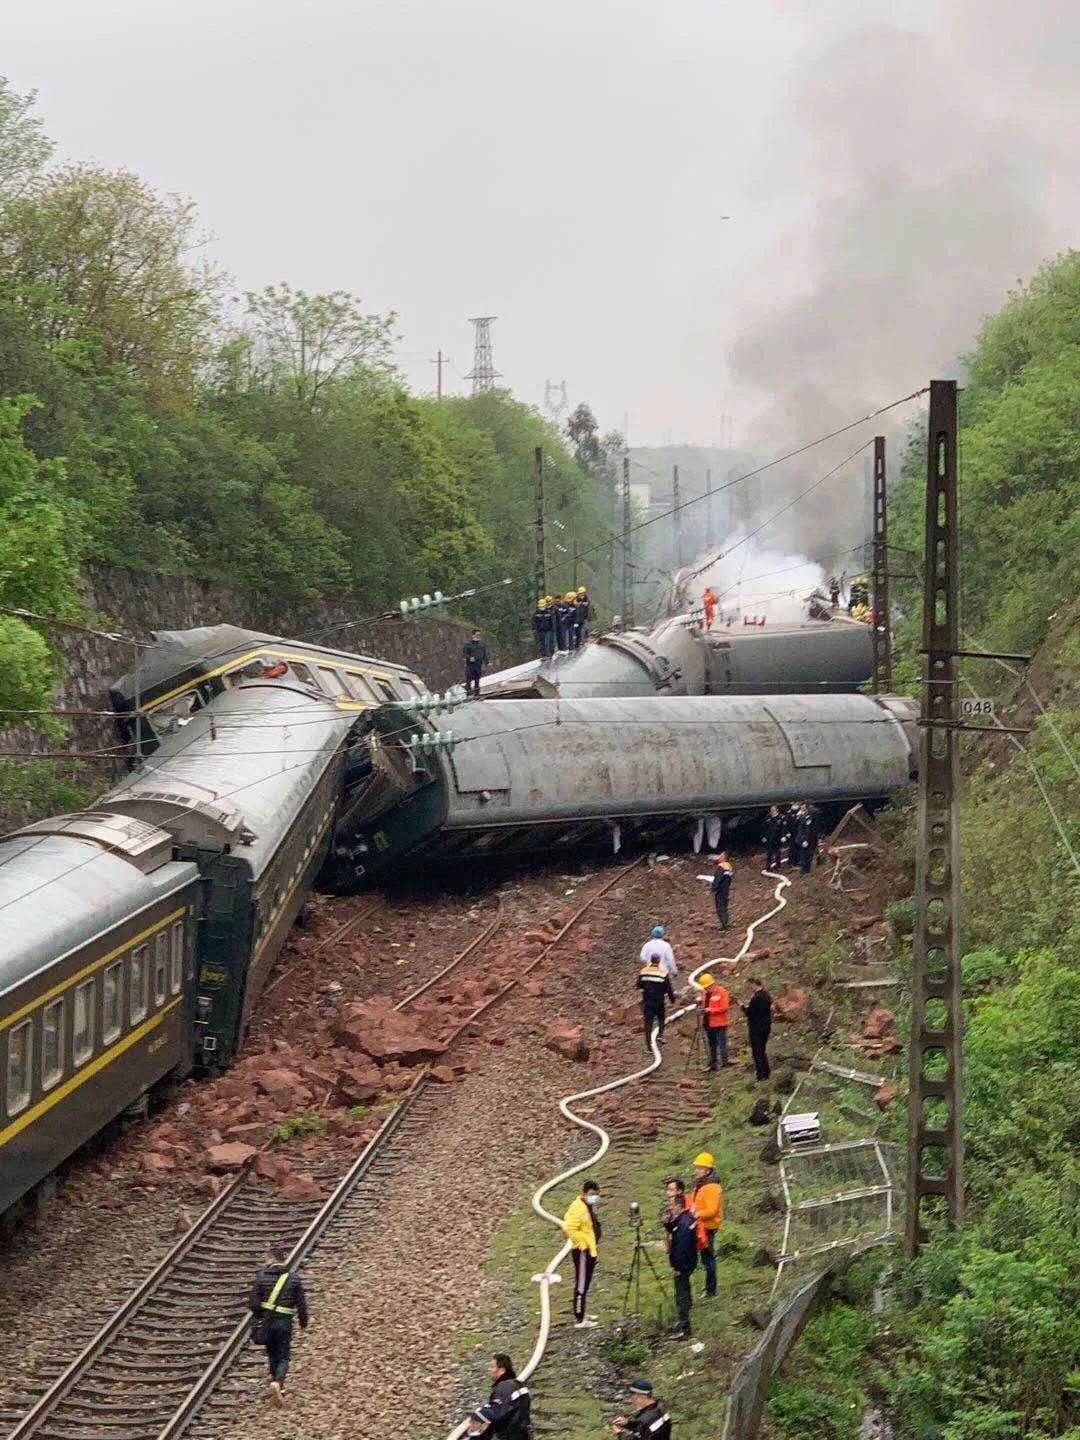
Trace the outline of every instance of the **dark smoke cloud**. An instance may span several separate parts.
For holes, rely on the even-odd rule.
[[[877,23],[836,38],[810,55],[796,99],[795,140],[805,150],[815,202],[808,226],[779,239],[777,271],[790,274],[793,256],[802,263],[803,283],[797,293],[745,305],[730,362],[734,380],[768,397],[747,438],[758,452],[779,451],[926,383],[930,376],[959,374],[959,357],[970,345],[981,319],[999,307],[1007,292],[1076,235],[1075,144],[1080,128],[1076,78],[1080,45],[1080,7],[1075,0],[1038,0],[1020,7],[997,0],[959,0],[943,10],[940,26],[924,34]],[[862,539],[864,478],[861,459],[769,529],[769,541],[795,542],[811,554]],[[760,514],[768,514],[882,426],[867,427],[766,478]]]

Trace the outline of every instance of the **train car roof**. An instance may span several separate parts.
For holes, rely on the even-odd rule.
[[[136,666],[112,684],[111,691],[123,699],[133,699],[136,694],[150,694],[179,677],[194,677],[217,669],[232,656],[267,647],[285,647],[306,655],[336,658],[343,663],[372,665],[388,671],[411,675],[413,671],[397,663],[250,630],[229,624],[154,633],[154,643],[141,652]]]
[[[127,859],[75,834],[16,834],[0,840],[0,994],[148,906],[198,878],[194,863],[169,860],[147,874]]]
[[[295,684],[260,680],[246,682],[214,698],[177,732],[164,737],[159,747],[130,777],[100,800],[102,808],[171,791],[191,801],[238,809],[253,839],[234,852],[258,874],[272,856],[356,718],[356,712],[343,712],[331,701]]]

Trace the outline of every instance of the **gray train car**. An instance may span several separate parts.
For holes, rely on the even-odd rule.
[[[424,731],[394,706],[369,716],[373,776],[336,831],[331,865],[338,886],[373,879],[401,861],[457,860],[574,848],[588,843],[655,839],[705,815],[744,819],[771,804],[805,799],[827,807],[882,800],[910,785],[915,773],[915,703],[904,698],[852,695],[601,699],[579,701],[497,700],[466,704],[439,723],[454,734],[451,750],[408,748],[410,734]]]
[[[166,1077],[185,1074],[191,1067],[190,1017],[196,924],[201,902],[199,871],[192,862],[174,860],[171,836],[153,826],[108,812],[91,811],[40,821],[0,841],[0,1214],[103,1127]]]
[[[821,621],[771,622],[763,627],[715,624],[708,633],[684,615],[651,627],[603,635],[578,651],[528,663],[484,678],[481,693],[492,698],[559,698],[573,700],[604,697],[686,696],[796,693],[820,694],[853,692],[873,674],[873,636],[868,626],[844,617]]]

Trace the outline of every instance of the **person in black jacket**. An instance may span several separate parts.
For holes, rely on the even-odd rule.
[[[725,931],[730,928],[729,904],[733,875],[733,868],[727,857],[725,852],[721,851],[715,859],[715,871],[710,885],[721,930]]]
[[[763,823],[763,836],[765,844],[765,870],[776,871],[780,868],[784,830],[784,820],[778,807],[774,805],[770,809]]]
[[[488,653],[482,641],[480,629],[473,629],[470,639],[463,648],[466,676],[466,695],[480,699],[480,680],[488,658]]]
[[[671,1418],[654,1395],[652,1384],[648,1380],[640,1379],[631,1382],[630,1393],[637,1412],[631,1417],[619,1416],[613,1421],[612,1428],[615,1434],[630,1436],[634,1440],[671,1440]]]
[[[270,1380],[269,1385],[272,1398],[279,1405],[283,1403],[283,1388],[289,1365],[294,1318],[306,1330],[309,1318],[306,1297],[299,1277],[287,1269],[285,1248],[275,1247],[270,1252],[264,1265],[257,1273],[250,1289],[249,1306],[252,1313],[252,1340],[266,1348]]]
[[[660,963],[650,960],[642,966],[637,982],[637,987],[642,993],[642,1011],[646,1050],[651,1053],[653,1026],[659,1026],[659,1040],[663,1039],[666,1015],[666,999],[674,1002],[676,997],[669,975]]]
[[[771,997],[759,979],[751,977],[749,981],[750,996],[747,1002],[741,1006],[746,1016],[749,1042],[753,1058],[757,1081],[769,1079],[770,1071],[766,1048],[771,1030],[772,1006]]]
[[[796,829],[799,865],[803,873],[810,874],[818,846],[821,827],[820,814],[816,808],[805,802],[800,806]]]
[[[670,1218],[664,1222],[668,1235],[668,1258],[673,1272],[675,1305],[678,1319],[677,1332],[678,1338],[688,1338],[690,1334],[690,1315],[692,1300],[690,1277],[698,1263],[698,1242],[696,1221],[686,1205],[685,1194],[677,1194],[670,1198]]]
[[[494,1354],[489,1370],[492,1386],[488,1402],[471,1413],[467,1434],[479,1440],[494,1436],[494,1440],[530,1440],[532,1433],[530,1421],[531,1401],[527,1385],[516,1377],[516,1373],[509,1355],[500,1352]]]
[[[541,659],[550,658],[555,648],[555,616],[550,598],[542,595],[534,612],[532,621],[537,643],[537,653]]]

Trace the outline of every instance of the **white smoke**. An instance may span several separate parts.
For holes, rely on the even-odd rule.
[[[727,538],[724,554],[684,586],[685,601],[693,610],[700,607],[702,593],[710,584],[719,598],[718,616],[732,617],[741,624],[743,617],[765,617],[766,621],[793,621],[805,619],[807,615],[806,599],[814,590],[825,591],[826,570],[806,556],[784,548],[769,548],[752,539],[744,542],[742,531],[736,531]],[[689,569],[693,570],[710,558],[705,553]]]

